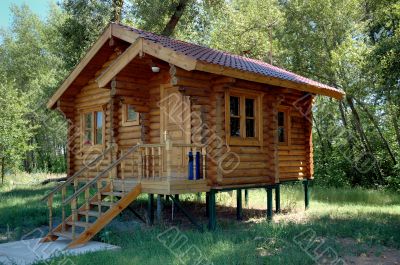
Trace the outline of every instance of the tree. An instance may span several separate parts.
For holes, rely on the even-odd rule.
[[[26,117],[29,113],[28,100],[29,95],[24,94],[16,90],[13,84],[5,82],[5,78],[2,76],[0,80],[4,80],[0,85],[0,94],[2,95],[0,98],[0,155],[1,177],[1,182],[3,185],[6,172],[16,169],[21,165],[21,162],[24,158],[27,151],[31,150],[34,146],[29,145],[29,140],[32,135],[32,128],[29,124],[29,122]]]
[[[65,168],[65,162],[60,161],[60,153],[56,151],[65,142],[66,134],[66,128],[60,128],[59,124],[61,119],[53,113],[46,109],[45,105],[48,98],[51,94],[66,72],[61,59],[52,48],[57,38],[55,27],[58,24],[49,25],[44,22],[25,5],[20,6],[22,7],[12,6],[11,8],[13,15],[13,22],[9,30],[0,32],[3,41],[0,45],[0,73],[6,83],[11,84],[21,93],[29,95],[27,102],[30,111],[26,118],[34,129],[29,140],[29,145],[35,147],[30,149],[26,154],[24,158],[24,169],[29,172],[36,169],[43,170],[54,170],[63,171]],[[60,14],[54,5],[53,7],[54,17],[50,18],[50,21],[57,21],[56,16]]]
[[[65,64],[66,69],[70,70],[77,64],[87,50],[98,37],[110,21],[117,18],[114,11],[117,8],[112,0],[65,0],[61,2],[60,6],[65,17],[61,24],[58,27],[58,32],[61,36],[59,44],[58,42],[58,53]]]

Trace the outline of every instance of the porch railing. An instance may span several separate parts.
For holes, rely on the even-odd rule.
[[[132,179],[133,178],[138,180],[161,179],[202,179],[206,177],[206,152],[205,147],[194,144],[173,143],[167,141],[162,144],[141,144],[136,152],[130,154],[126,159],[121,162],[120,171],[120,180]],[[120,156],[124,156],[126,153],[125,149],[120,151]]]

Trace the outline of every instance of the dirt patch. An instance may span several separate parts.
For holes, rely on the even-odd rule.
[[[366,265],[391,265],[400,264],[400,250],[386,247],[382,246],[374,246],[372,247],[364,245],[361,245],[352,239],[347,238],[345,239],[337,239],[343,247],[349,249],[358,249],[355,251],[359,253],[348,254],[343,257],[347,264]]]

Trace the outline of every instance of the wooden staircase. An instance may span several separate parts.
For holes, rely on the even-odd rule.
[[[72,239],[67,248],[72,248],[86,243],[128,206],[140,195],[142,191],[140,182],[126,191],[125,188],[117,189],[114,186],[114,181],[112,177],[112,172],[121,162],[138,149],[141,145],[137,145],[132,147],[123,155],[100,172],[93,178],[88,178],[88,174],[95,164],[99,164],[108,154],[112,155],[112,147],[106,150],[102,154],[72,176],[64,183],[60,185],[42,199],[48,201],[49,215],[49,234],[40,241],[42,242],[53,241],[60,237],[70,239]],[[53,229],[53,200],[56,193],[61,191],[61,206],[62,212],[61,223]],[[79,188],[79,177],[86,177],[85,184]],[[66,216],[66,205],[70,206],[71,212],[69,216]],[[68,189],[72,189],[72,194],[67,199]],[[103,178],[108,174],[110,178]]]
[[[98,192],[90,199],[89,206],[88,208],[86,204],[82,206],[65,219],[62,223],[52,230],[41,242],[53,241],[59,237],[61,237],[73,240],[69,243],[68,248],[72,248],[86,243],[128,206],[141,194],[141,185],[139,182],[132,190],[127,193],[106,191],[109,189]],[[114,198],[111,201],[110,198]]]
[[[68,247],[75,247],[86,243],[139,196],[142,191],[142,181],[144,190],[146,193],[146,181],[152,180],[153,187],[157,179],[165,178],[170,193],[169,183],[172,175],[180,175],[185,176],[189,170],[191,176],[200,175],[200,162],[195,173],[194,170],[194,161],[177,169],[176,165],[172,165],[173,148],[177,148],[179,152],[196,154],[198,160],[202,159],[202,175],[205,179],[206,169],[206,155],[205,148],[192,144],[173,144],[165,133],[165,144],[138,144],[120,153],[117,160],[116,149],[112,144],[103,153],[89,162],[76,173],[54,189],[41,200],[47,200],[49,213],[49,233],[41,242],[53,241],[60,237],[72,239]],[[58,193],[61,193],[61,223],[53,228],[53,201]],[[117,180],[118,166],[128,168],[129,163],[131,173],[130,177],[133,182],[125,182],[124,172]],[[99,169],[102,164],[111,163],[101,171]],[[183,181],[188,181],[187,177],[183,177]],[[180,187],[187,184],[179,183]]]

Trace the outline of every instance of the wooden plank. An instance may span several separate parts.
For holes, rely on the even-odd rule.
[[[96,80],[100,88],[101,87],[105,87],[111,80],[113,78],[123,69],[131,62],[131,60],[141,53],[142,49],[142,39],[139,38],[126,49],[114,62],[114,63],[109,66]]]
[[[120,25],[113,23],[111,23],[111,31],[112,35],[116,37],[129,43],[134,43],[139,36],[139,35],[131,30],[129,30],[126,28]]]
[[[164,47],[161,45],[148,40],[143,40],[143,52],[150,55],[172,64],[189,71],[194,70],[195,70],[196,60],[191,57],[188,56],[181,53],[176,52],[171,49]]]

